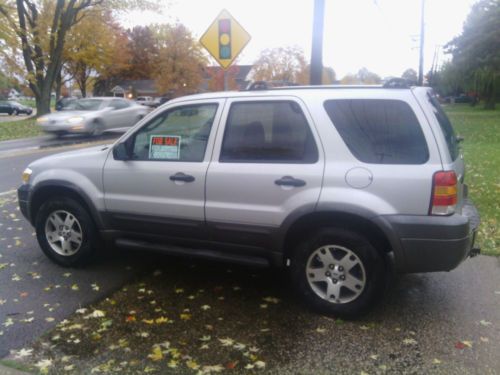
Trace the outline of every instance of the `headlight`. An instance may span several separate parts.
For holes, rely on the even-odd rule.
[[[46,117],[40,117],[35,121],[40,124],[48,122],[48,118]]]
[[[31,176],[32,174],[32,170],[29,168],[27,168],[23,171],[22,176],[22,180],[24,184],[28,184]]]
[[[83,122],[84,118],[80,116],[74,116],[76,117],[71,117],[67,119],[67,122],[71,124],[75,124]]]

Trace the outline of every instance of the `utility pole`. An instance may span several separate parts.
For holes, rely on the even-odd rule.
[[[424,16],[425,8],[425,0],[421,0],[421,21],[420,40],[419,63],[418,84],[419,86],[423,86],[423,72],[424,54],[424,50],[425,28]]]
[[[315,0],[314,5],[313,27],[312,44],[311,58],[310,69],[310,85],[321,85],[322,81],[322,75],[323,67],[322,63],[323,41],[324,18],[324,14],[325,0]]]

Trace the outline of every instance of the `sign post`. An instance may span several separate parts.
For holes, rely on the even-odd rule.
[[[224,71],[224,90],[227,90],[227,76],[226,71],[243,49],[247,45],[251,38],[249,34],[232,16],[227,10],[223,10],[212,23],[200,39],[200,42],[203,46],[219,64]]]

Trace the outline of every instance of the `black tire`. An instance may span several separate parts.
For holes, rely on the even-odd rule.
[[[366,313],[376,302],[380,300],[385,289],[389,275],[388,266],[384,256],[362,235],[350,230],[339,228],[324,228],[315,232],[297,246],[293,254],[290,269],[290,274],[296,289],[306,304],[319,312],[343,318],[356,318]],[[314,252],[326,245],[338,246],[349,250],[357,256],[363,267],[365,284],[360,294],[351,301],[340,303],[323,298],[314,291],[308,280],[308,276],[306,272],[309,259]],[[313,285],[318,285],[317,289],[321,289],[322,285],[327,289],[327,282],[319,281]],[[341,293],[351,293],[350,290],[341,287]]]
[[[91,132],[91,136],[92,136],[96,137],[102,135],[104,131],[104,124],[99,120],[94,120],[93,125],[92,131]]]
[[[66,267],[75,267],[87,264],[92,258],[98,248],[100,247],[101,243],[95,224],[85,208],[80,203],[70,198],[62,197],[49,200],[41,206],[36,216],[35,224],[37,239],[42,250],[51,260],[60,265]],[[66,211],[75,217],[81,229],[81,244],[76,252],[71,255],[62,255],[53,249],[50,244],[46,234],[46,227],[49,216],[58,211]]]
[[[17,109],[14,109],[13,114],[13,115],[17,116],[19,113]]]

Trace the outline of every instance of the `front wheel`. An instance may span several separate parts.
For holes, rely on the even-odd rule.
[[[79,266],[87,263],[91,258],[100,243],[99,237],[94,224],[90,216],[86,210],[81,204],[74,200],[69,198],[64,197],[50,200],[43,204],[37,214],[35,223],[37,239],[41,248],[46,255],[57,264],[68,267]]]
[[[381,296],[384,290],[388,276],[388,271],[384,258],[374,246],[363,236],[350,230],[338,228],[324,228],[314,233],[297,246],[292,258],[291,269],[291,275],[297,290],[308,305],[315,309],[338,317],[353,318],[366,313]]]

